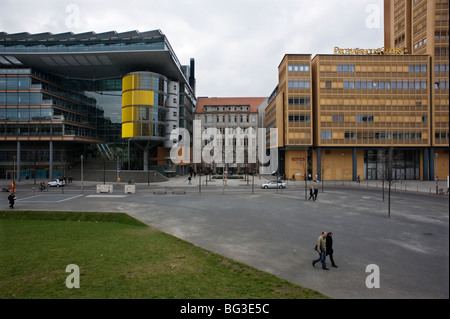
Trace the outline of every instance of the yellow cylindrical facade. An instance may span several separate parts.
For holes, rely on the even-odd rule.
[[[166,112],[165,107],[167,96],[167,85],[168,81],[164,76],[149,72],[135,72],[125,76],[122,81],[122,138],[150,139],[161,140],[165,138],[165,126]]]

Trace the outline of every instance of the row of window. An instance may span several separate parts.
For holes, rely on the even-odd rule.
[[[89,137],[97,137],[95,129],[90,129],[82,127],[67,126],[64,128],[62,124],[30,124],[10,125],[6,125],[0,124],[0,137],[9,136],[18,136],[22,137],[31,136],[44,136],[44,137],[68,135],[73,136],[73,135]]]
[[[53,116],[53,110],[49,108],[31,108],[33,109],[25,108],[0,108],[0,121],[33,121],[52,120]]]
[[[345,121],[346,117],[344,114],[333,114],[327,120],[326,116],[322,116],[324,117],[322,121],[322,122],[352,122],[348,119],[352,119],[358,123],[373,123],[375,118],[375,116],[371,114],[357,114],[356,117],[351,115],[347,119],[347,121]],[[421,117],[421,122],[423,123],[427,123],[428,121],[428,117],[429,116],[425,115],[415,114],[417,115],[411,116],[411,121],[412,121],[416,122],[420,120],[420,115]],[[382,122],[386,122],[382,119],[381,123]],[[408,122],[410,121],[405,121]]]
[[[3,76],[1,77],[0,78],[0,90],[23,90],[30,89],[31,83],[30,78],[28,77],[7,77]]]
[[[448,57],[449,55],[449,48],[447,47],[436,47],[435,50],[435,54],[433,55],[438,56],[444,56]]]
[[[337,72],[355,72],[355,68],[353,64],[338,64],[337,67]]]
[[[448,139],[446,140],[450,139],[450,132],[442,131],[440,132],[435,132],[435,138],[437,139],[441,139],[443,140]]]
[[[427,38],[422,39],[424,40],[419,41],[414,44],[414,50],[417,50],[423,46],[426,45],[427,41]]]
[[[434,83],[434,88],[436,89],[445,90],[449,90],[449,81],[448,79],[446,80],[436,80]]]
[[[367,131],[369,132],[360,133],[360,137],[367,138],[381,139],[390,140],[392,139],[397,140],[422,140],[422,132],[399,132],[395,131],[393,132],[389,131],[385,131],[375,132]],[[344,132],[343,136],[336,132],[333,136],[333,131],[321,131],[321,139],[323,140],[342,139],[342,137],[346,139],[351,139],[353,140],[359,137],[358,133],[353,131],[348,131]]]
[[[310,87],[310,81],[308,80],[289,80],[288,82],[288,86],[289,88],[300,89],[309,89]]]
[[[409,72],[412,73],[426,73],[427,71],[427,65],[425,64],[417,64],[413,65],[409,65]]]
[[[38,92],[36,93],[26,92],[22,93],[12,92],[4,93],[6,92],[0,92],[0,105],[41,105],[41,98],[42,94]]]
[[[402,90],[400,89],[406,90],[410,89],[421,90],[427,90],[427,80],[401,80],[383,81],[361,80],[344,80],[344,89],[352,89],[385,90]],[[327,88],[331,88],[331,80],[329,86],[327,81]]]
[[[240,123],[256,123],[257,119],[256,115],[252,113],[249,117],[247,114],[238,115],[234,114],[226,115],[220,114],[216,116],[212,115],[207,115],[206,118],[206,123],[226,123],[224,122],[233,123],[238,123],[238,118],[240,121]]]
[[[246,112],[250,111],[250,107],[248,106],[205,106],[204,109],[205,112],[219,112],[242,111],[246,111]]]
[[[311,105],[311,98],[303,97],[300,97],[296,98],[289,98],[289,105]]]
[[[310,71],[310,67],[309,64],[289,64],[288,67],[288,72],[308,72]]]
[[[448,74],[449,70],[449,64],[435,64],[434,67],[434,72],[436,73],[440,73],[438,72],[442,73],[447,72]]]
[[[311,121],[311,115],[307,114],[299,114],[297,115],[289,115],[289,121],[292,122],[303,122],[310,123]]]

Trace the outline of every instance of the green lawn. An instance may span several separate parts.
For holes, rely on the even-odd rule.
[[[42,212],[0,211],[0,299],[23,298],[76,298],[129,299],[133,298],[202,299],[279,299],[328,298],[318,292],[298,286],[275,276],[210,252],[179,239],[149,227],[125,214],[108,213]],[[71,273],[65,271],[68,264],[76,264],[80,270],[80,288],[66,288],[66,279]]]

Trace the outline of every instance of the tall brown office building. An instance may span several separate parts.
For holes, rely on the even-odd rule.
[[[429,71],[431,59],[425,55],[416,56],[406,55],[379,55],[357,56],[333,55],[316,55],[312,62],[314,95],[314,131],[315,141],[313,170],[326,180],[356,180],[359,175],[361,179],[382,179],[388,167],[392,167],[393,179],[422,179],[428,163],[423,155],[428,153],[431,140],[430,131]]]
[[[430,107],[431,115],[430,119],[431,139],[428,156],[429,164],[429,180],[436,176],[444,177],[448,175],[448,169],[449,157],[448,153],[449,141],[449,0],[384,0],[384,25],[385,47],[406,48],[411,55],[427,55],[431,57],[430,80],[431,84],[430,89]],[[428,154],[424,154],[425,159]]]
[[[312,88],[311,55],[306,54],[302,55],[296,55],[285,55],[278,68],[279,79],[279,83],[269,98],[268,105],[265,110],[265,116],[264,125],[267,129],[278,128],[278,134],[279,162],[275,166],[273,162],[270,166],[278,167],[281,174],[290,177],[303,176],[311,166],[312,162],[311,152],[313,144],[312,101]]]
[[[278,166],[280,175],[303,177],[305,173],[328,180],[381,179],[388,173],[395,179],[432,180],[438,175],[441,179],[449,175],[449,121],[448,0],[423,1],[385,0],[385,48],[349,49],[334,48],[334,55],[316,55],[311,61],[311,55],[285,55],[278,68],[279,84],[269,98],[269,104],[265,110],[265,128],[278,128],[279,161]]]

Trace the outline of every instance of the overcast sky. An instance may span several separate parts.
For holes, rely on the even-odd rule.
[[[193,57],[196,63],[197,96],[222,97],[268,97],[278,83],[278,66],[285,54],[331,54],[335,46],[342,48],[378,48],[383,46],[383,0],[230,0],[226,1],[210,0],[151,0],[147,1],[127,0],[94,1],[90,0],[2,0],[0,15],[0,30],[9,33],[27,32],[32,33],[50,32],[55,34],[70,31],[76,33],[92,31],[99,33],[114,30],[118,32],[137,30],[142,32],[159,29],[164,33],[182,64],[188,64]]]

